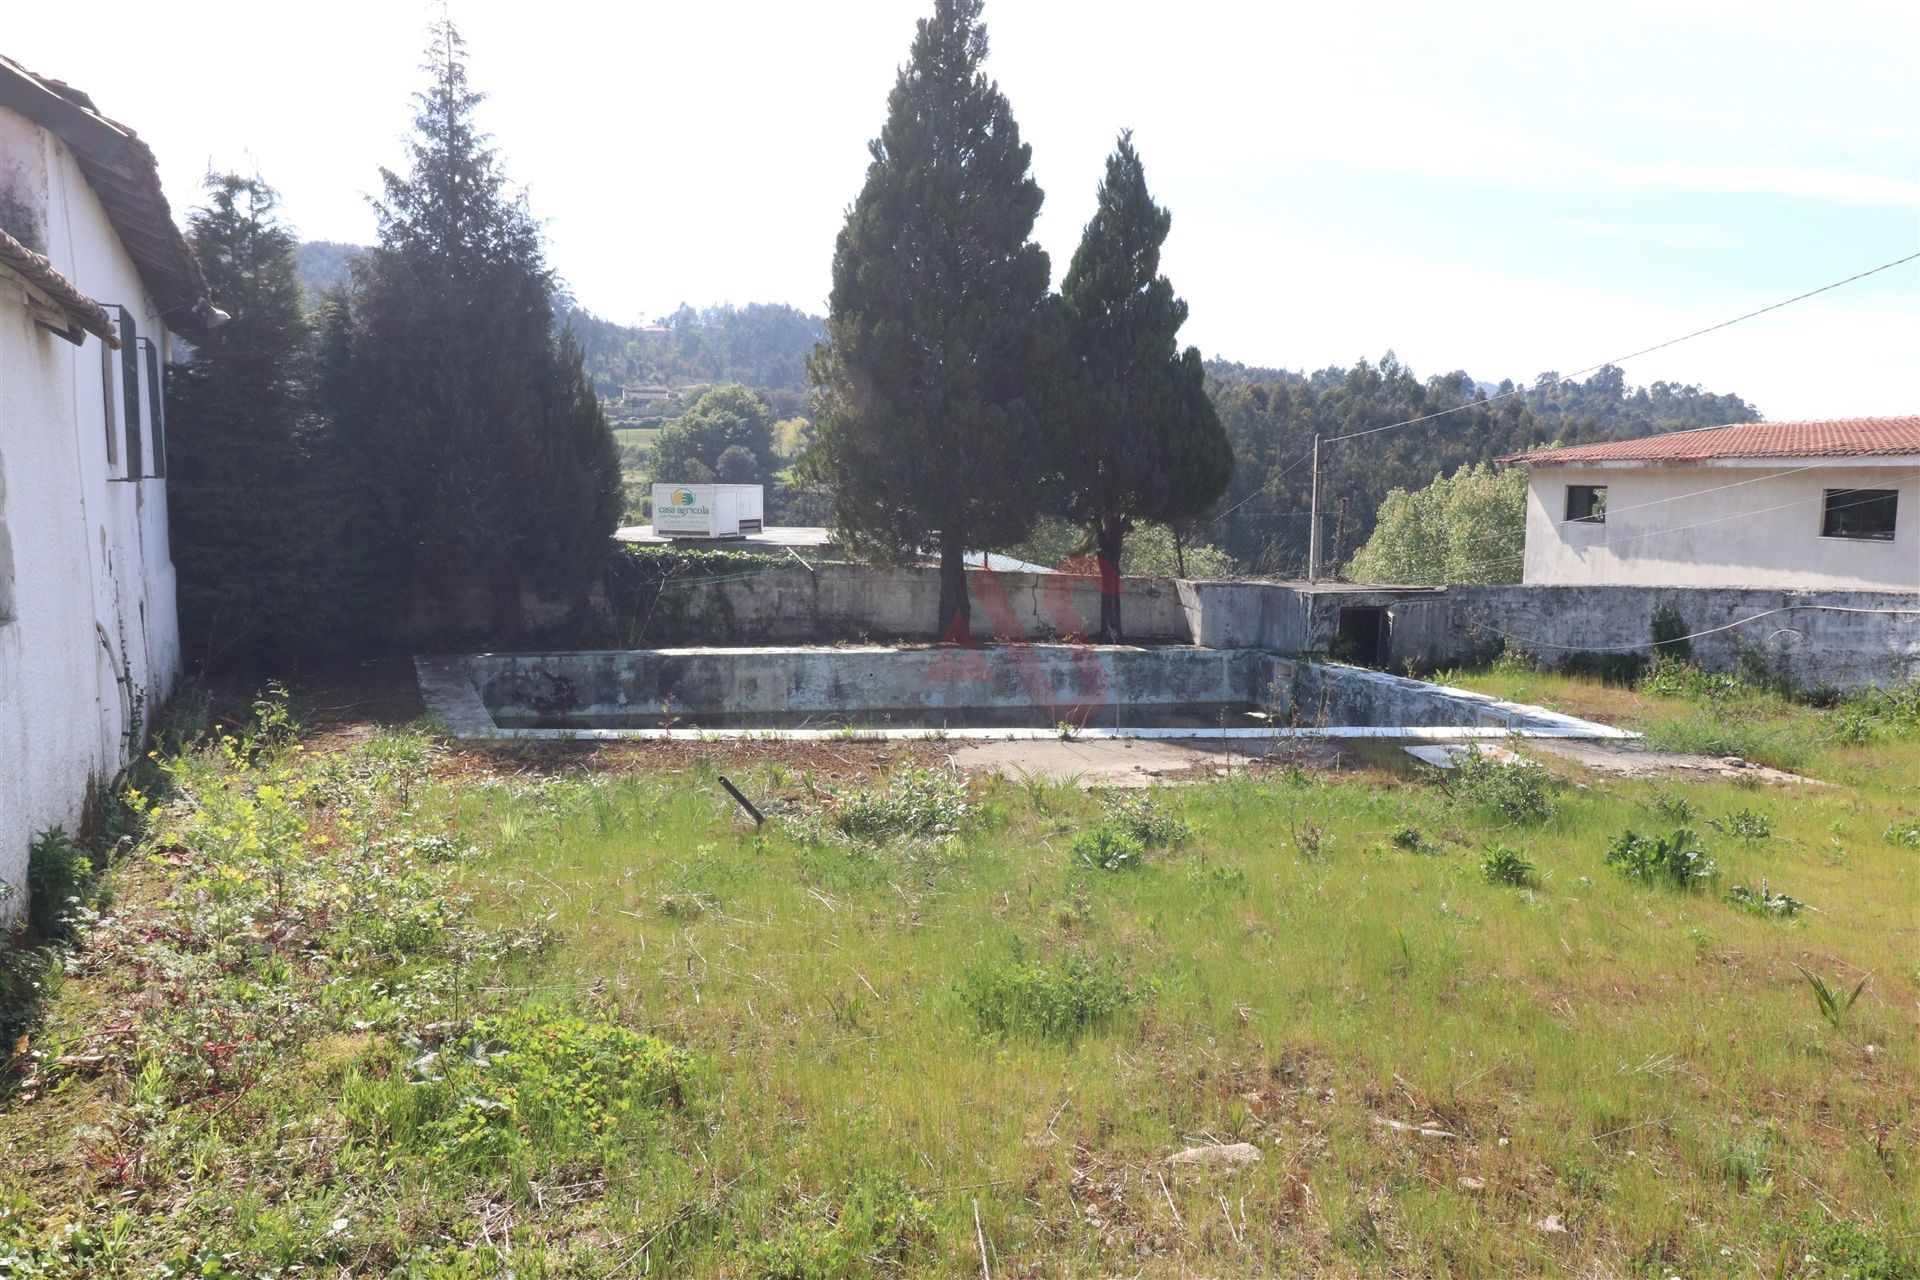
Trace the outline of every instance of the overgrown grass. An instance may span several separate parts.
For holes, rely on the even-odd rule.
[[[326,757],[238,740],[186,756],[137,856],[119,866],[30,1047],[36,1064],[0,1125],[0,1274],[532,1276],[949,1276],[1008,1275],[1914,1275],[1920,1196],[1911,850],[1885,834],[1920,811],[1920,743],[1889,731],[1867,747],[1824,739],[1832,712],[1786,706],[1780,713],[1832,785],[1796,788],[1595,778],[1542,787],[1543,816],[1388,773],[1236,778],[1138,799],[900,768],[862,782],[731,760],[724,770],[781,819],[755,829],[724,798],[698,743],[657,772],[465,759],[404,733]],[[1652,890],[1606,867],[1613,836],[1686,827],[1748,900]],[[1075,840],[1104,828],[1143,850],[1125,875],[1075,865]],[[1235,1172],[1167,1167],[1172,1151],[1241,1140],[1266,1157]],[[1608,687],[1644,714],[1666,714],[1662,697]],[[1776,911],[1777,883],[1819,909]],[[1799,966],[1820,977],[1839,1012],[1831,1019]]]

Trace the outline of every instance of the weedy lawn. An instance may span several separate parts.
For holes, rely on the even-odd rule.
[[[1897,705],[1814,710],[1781,702],[1758,711],[1823,785],[1787,788],[1604,779],[1475,763],[1444,783],[1408,772],[1264,773],[1128,797],[952,774],[909,762],[866,778],[688,745],[685,756],[474,757],[408,732],[309,757],[278,722],[171,760],[136,855],[121,859],[32,1032],[0,1130],[0,1275],[753,1276],[980,1275],[1011,1276],[1240,1274],[1919,1275],[1920,730]],[[1492,673],[1480,686],[1642,721],[1745,723],[1701,689],[1629,692],[1531,673]],[[1175,1151],[1253,1143],[1257,1163],[1167,1164]],[[770,813],[755,830],[716,784],[724,770]]]

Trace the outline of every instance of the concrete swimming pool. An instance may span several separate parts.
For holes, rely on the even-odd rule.
[[[1250,739],[1298,736],[1446,740],[1521,737],[1604,739],[1635,735],[1549,710],[1359,667],[1289,658],[1258,650],[1199,647],[1016,644],[975,648],[870,645],[616,650],[419,657],[415,662],[427,708],[461,738],[558,740],[736,737],[806,739],[838,736],[992,738],[1080,737]]]

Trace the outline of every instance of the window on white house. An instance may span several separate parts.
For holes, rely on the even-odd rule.
[[[1831,489],[1825,491],[1822,537],[1890,541],[1895,537],[1898,490],[1872,489]]]
[[[143,453],[141,411],[141,383],[138,334],[133,316],[127,307],[117,307],[119,315],[121,383],[126,441],[126,458],[125,479],[138,482],[142,475]]]
[[[167,474],[161,363],[157,346],[151,339],[141,337],[139,341],[145,364],[147,399],[152,426],[151,450],[152,454],[151,474],[157,478],[164,478]]]
[[[1566,522],[1604,523],[1606,513],[1607,485],[1568,485],[1566,493]]]
[[[14,590],[15,574],[10,535],[7,522],[7,506],[4,459],[0,459],[0,628],[14,620]]]
[[[120,448],[119,426],[121,414],[120,383],[117,352],[102,340],[100,344],[106,455],[109,473],[119,466]]]

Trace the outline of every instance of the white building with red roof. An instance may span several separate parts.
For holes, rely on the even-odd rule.
[[[1524,574],[1526,584],[1670,586],[1920,591],[1920,415],[1804,422],[1739,424],[1516,455],[1501,460],[1526,467],[1529,474]]]

